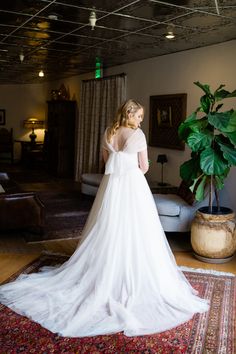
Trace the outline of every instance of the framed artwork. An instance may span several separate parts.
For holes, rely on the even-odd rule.
[[[185,147],[184,142],[181,141],[178,136],[178,128],[180,124],[186,117],[186,110],[187,94],[169,94],[171,95],[166,95],[150,96],[150,109],[149,132],[149,145],[151,146],[162,147],[172,149],[184,150]]]
[[[0,109],[0,125],[5,125],[6,124],[5,115],[5,109]]]

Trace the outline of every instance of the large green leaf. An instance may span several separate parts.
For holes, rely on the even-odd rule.
[[[201,97],[200,100],[201,106],[204,113],[205,111],[206,115],[210,110],[211,105],[211,101],[209,97],[206,95],[205,95]]]
[[[202,151],[200,155],[200,166],[203,172],[207,175],[223,175],[228,166],[227,161],[224,160],[223,155],[222,153],[222,155],[217,151],[213,150],[210,146],[208,148]]]
[[[224,112],[222,112],[208,113],[208,119],[209,123],[215,127],[217,129],[223,132],[232,132],[236,131],[236,111],[232,110]]]
[[[205,192],[204,194],[205,190],[205,187],[207,178],[206,176],[202,176],[204,177],[202,178],[200,183],[199,183],[195,192],[195,199],[198,201],[202,201],[204,198]]]
[[[205,147],[210,147],[213,139],[213,135],[211,132],[204,130],[201,132],[194,132],[190,134],[187,140],[187,142],[188,146],[193,150],[191,151],[196,151],[194,152],[207,148]]]
[[[200,173],[201,172],[200,167],[200,162],[199,164],[200,159],[195,157],[183,163],[180,167],[180,175],[183,180],[189,183],[191,183]]]
[[[187,138],[190,132],[189,126],[190,127],[193,121],[196,121],[196,112],[194,112],[189,116],[187,117],[185,121],[180,124],[178,128],[178,134],[180,139],[186,141]]]
[[[230,165],[236,165],[236,149],[230,144],[228,144],[222,143],[220,137],[216,137],[216,140],[218,144],[219,145],[225,159],[226,160],[227,160]]]
[[[223,175],[219,176],[215,176],[215,186],[217,190],[219,190],[223,189],[224,185],[224,182],[225,176]]]
[[[226,98],[236,97],[236,90],[232,91],[232,92],[228,94]]]
[[[216,101],[219,101],[223,99],[232,97],[236,97],[236,90],[234,90],[231,94],[230,92],[223,89],[224,90],[220,90],[216,92],[215,92],[214,96],[215,96]]]
[[[189,127],[189,124],[184,122],[180,124],[178,128],[178,135],[180,139],[181,140],[186,141],[186,140],[188,136],[191,131]]]
[[[215,91],[214,93],[214,97],[216,95],[218,91],[220,91],[224,86],[225,88],[225,84],[221,84]]]
[[[211,95],[210,86],[206,84],[202,84],[198,81],[196,82],[194,82],[194,84],[202,89],[207,95]]]
[[[197,111],[194,112],[187,117],[185,121],[185,123],[196,120],[197,115]]]
[[[178,129],[179,138],[182,140],[186,141],[190,133],[191,135],[191,131],[199,132],[206,128],[208,124],[208,122],[206,116],[200,119],[193,119],[186,121],[185,121],[182,123],[180,125]]]
[[[213,94],[215,98],[217,94],[223,87],[226,87],[224,86],[226,85],[222,84],[218,87],[217,88],[214,93],[215,94]]]
[[[190,126],[191,130],[195,132],[199,132],[206,128],[208,124],[208,121],[206,117],[203,117],[203,118],[195,120],[196,121],[192,121]]]
[[[224,185],[224,181],[228,174],[230,170],[230,167],[229,167],[225,170],[224,174],[220,175],[218,175],[214,176],[215,183],[215,187],[218,191],[219,190],[223,189]]]
[[[235,131],[231,133],[230,132],[226,132],[225,135],[229,138],[231,143],[234,145],[236,145],[236,131]]]

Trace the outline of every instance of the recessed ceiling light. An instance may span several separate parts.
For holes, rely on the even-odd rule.
[[[56,14],[49,14],[48,17],[50,20],[58,20],[58,15]]]
[[[176,37],[175,36],[173,32],[174,31],[168,31],[168,33],[164,36],[168,39],[172,39]]]
[[[22,50],[19,55],[20,60],[21,64],[24,60],[24,54]]]

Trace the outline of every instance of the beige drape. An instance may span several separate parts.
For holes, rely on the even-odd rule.
[[[76,149],[75,172],[75,180],[80,180],[81,173],[98,173],[102,171],[103,167],[101,152],[101,142],[105,129],[113,120],[116,112],[121,103],[125,101],[126,97],[126,74],[120,74],[101,79],[86,80],[82,82],[80,103],[79,108],[79,115],[76,136]]]

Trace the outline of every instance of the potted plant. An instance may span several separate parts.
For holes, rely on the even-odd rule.
[[[219,192],[224,186],[224,182],[232,166],[236,166],[236,111],[232,109],[225,111],[221,111],[223,105],[222,101],[227,98],[236,97],[236,90],[229,92],[224,89],[225,85],[220,85],[213,93],[208,85],[197,82],[193,82],[204,91],[204,95],[200,99],[200,106],[180,125],[178,130],[180,139],[188,145],[191,150],[191,159],[183,163],[180,168],[180,172],[181,178],[187,182],[197,201],[201,201],[205,196],[206,192],[209,193],[209,201],[208,206],[199,209],[193,222],[191,232],[191,239],[193,248],[200,257],[214,258],[219,259],[232,256],[236,248],[234,214],[231,209],[220,206],[219,196]],[[230,227],[230,234],[225,236],[224,246],[220,247],[222,240],[219,235],[222,233],[222,228],[227,231]],[[216,240],[209,236],[211,229],[217,234]],[[216,206],[212,206],[215,195]]]

